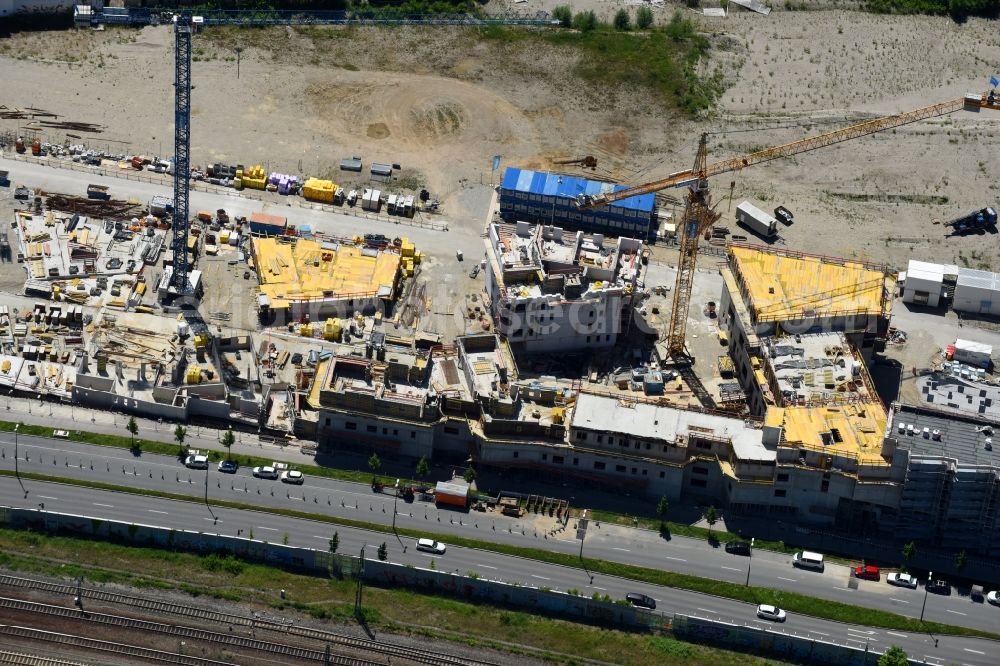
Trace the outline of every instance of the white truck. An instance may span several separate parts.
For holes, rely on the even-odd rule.
[[[752,231],[765,238],[772,238],[777,236],[777,220],[771,215],[761,210],[749,202],[744,200],[737,206],[736,217],[737,222]]]

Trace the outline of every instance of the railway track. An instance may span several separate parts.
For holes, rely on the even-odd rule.
[[[31,655],[5,650],[0,650],[0,664],[19,666],[88,666],[84,663],[53,658]]]
[[[477,661],[433,651],[388,644],[318,629],[293,625],[278,619],[256,616],[239,615],[90,588],[81,588],[83,601],[93,600],[134,607],[161,613],[192,618],[236,626],[244,626],[259,630],[277,631],[287,635],[317,640],[329,644],[412,661],[430,666],[499,666],[493,662]],[[0,584],[10,587],[25,588],[76,597],[77,590],[75,586],[7,575],[0,575]]]
[[[106,653],[184,666],[238,666],[229,662],[224,662],[177,654],[121,643],[113,642],[13,625],[0,625],[0,635],[37,641],[41,641]],[[24,655],[16,655],[24,659],[13,661],[0,661],[2,663],[23,664],[27,666],[74,665],[78,663],[42,657],[32,657]]]

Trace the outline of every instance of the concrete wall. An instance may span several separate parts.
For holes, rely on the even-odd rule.
[[[38,12],[71,11],[76,2],[65,0],[0,0],[0,16],[7,16],[15,14],[28,14]]]
[[[434,449],[434,424],[420,424],[382,419],[375,415],[361,414],[348,414],[322,408],[319,413],[319,419],[317,427],[319,447],[334,451],[339,449],[365,453],[377,452],[393,457],[432,458]]]
[[[118,410],[152,418],[162,418],[183,421],[187,420],[187,409],[157,402],[140,400],[103,391],[89,389],[75,384],[72,394],[74,402],[82,406],[113,410]]]
[[[675,635],[682,640],[729,648],[762,656],[766,655],[794,659],[797,663],[822,664],[833,666],[864,666],[876,663],[885,646],[871,645],[866,653],[865,647],[856,647],[828,642],[810,637],[799,636],[781,631],[764,630],[753,627],[736,625],[714,620],[675,614],[672,625]],[[927,662],[910,659],[909,664],[920,665]]]

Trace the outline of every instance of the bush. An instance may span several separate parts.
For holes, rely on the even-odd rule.
[[[561,27],[568,28],[572,26],[572,11],[569,5],[561,5],[554,8],[552,14],[553,18],[558,21]]]
[[[654,20],[652,12],[650,8],[645,6],[638,7],[636,14],[636,24],[639,29],[647,29],[652,26]]]
[[[595,13],[592,11],[585,11],[576,14],[573,19],[573,27],[582,32],[589,32],[595,30],[597,26],[597,19]]]
[[[629,14],[627,10],[621,7],[616,13],[613,20],[614,29],[621,31],[627,31],[631,29],[631,22]]]

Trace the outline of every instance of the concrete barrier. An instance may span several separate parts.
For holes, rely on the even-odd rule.
[[[672,626],[675,635],[678,639],[763,655],[792,659],[800,663],[821,664],[832,666],[869,666],[876,663],[881,653],[872,647],[841,645],[809,636],[803,636],[687,615],[674,614]],[[922,666],[929,663],[909,658],[909,663],[914,666]]]
[[[402,587],[558,615],[606,625],[654,630],[669,627],[667,616],[613,601],[605,601],[548,589],[514,584],[473,575],[419,568],[402,564],[366,559],[363,568],[358,557],[234,536],[168,528],[34,509],[0,507],[0,526],[57,534],[75,535],[129,544],[204,554],[217,553],[233,555],[244,560],[269,564],[312,575],[363,578],[367,583],[389,587]]]

